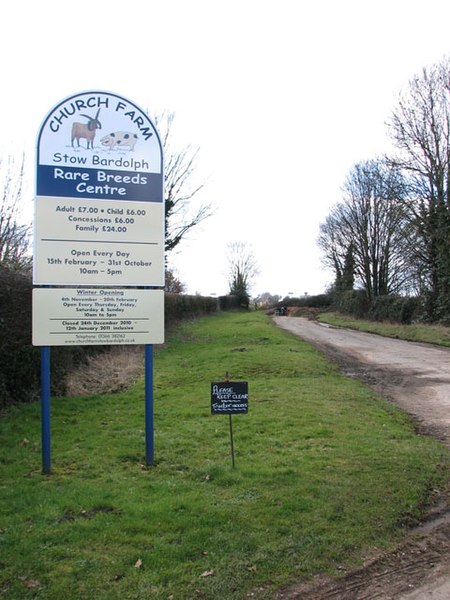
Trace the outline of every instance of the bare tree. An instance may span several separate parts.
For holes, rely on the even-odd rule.
[[[446,58],[440,63],[433,65],[411,80],[406,91],[402,93],[389,121],[390,134],[398,150],[398,154],[392,162],[402,168],[409,177],[410,189],[410,199],[409,208],[419,242],[416,246],[415,261],[422,267],[423,281],[427,286],[429,302],[428,306],[430,319],[450,319],[450,250],[449,246],[450,234],[450,59]]]
[[[18,271],[28,270],[31,265],[31,257],[29,251],[30,225],[19,224],[19,211],[23,188],[24,166],[24,156],[18,169],[13,158],[10,156],[6,164],[0,157],[0,185],[2,185],[2,195],[0,205],[0,267]]]
[[[165,252],[170,252],[178,245],[188,232],[213,214],[212,204],[203,204],[193,210],[192,201],[204,186],[204,183],[198,184],[193,183],[199,153],[199,149],[188,146],[181,149],[174,148],[172,138],[172,128],[175,116],[173,113],[165,113],[155,118],[155,123],[158,127],[164,151],[165,163],[164,181],[165,185]]]
[[[176,294],[181,294],[185,291],[186,287],[184,283],[180,281],[178,277],[174,272],[174,271],[170,269],[166,269],[165,278],[165,291],[169,293]]]
[[[317,243],[322,252],[322,261],[324,265],[334,271],[335,275],[334,289],[338,292],[344,291],[347,289],[352,289],[355,282],[355,277],[354,260],[352,266],[352,270],[347,279],[349,282],[348,286],[344,284],[346,269],[346,257],[351,255],[353,259],[353,240],[348,239],[348,233],[341,226],[341,204],[336,204],[327,216],[324,222],[320,224],[319,233]]]
[[[252,280],[258,273],[258,267],[252,251],[249,245],[244,242],[232,242],[227,245],[228,267],[228,274],[229,290],[230,294],[238,297],[240,304],[248,308],[250,299],[250,292]]]
[[[410,267],[408,263],[408,248],[410,240],[410,229],[403,202],[405,191],[404,182],[398,170],[387,165],[382,161],[374,160],[356,164],[351,170],[343,187],[343,201],[336,205],[320,228],[318,244],[323,251],[324,263],[335,270],[337,291],[352,288],[354,279],[365,289],[368,299],[372,300],[378,296],[403,291],[410,276]]]

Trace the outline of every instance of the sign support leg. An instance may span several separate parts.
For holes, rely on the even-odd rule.
[[[51,470],[51,453],[50,430],[50,346],[43,346],[41,349],[41,431],[42,453],[42,470],[43,474],[50,474]]]
[[[234,469],[235,465],[234,444],[233,437],[232,420],[232,416],[233,415],[229,414],[229,420],[230,434],[231,448],[232,466]]]
[[[145,418],[146,440],[146,466],[153,466],[154,462],[154,427],[153,376],[153,345],[148,343],[145,347]]]

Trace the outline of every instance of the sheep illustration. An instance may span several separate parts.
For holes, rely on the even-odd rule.
[[[94,119],[90,116],[83,114],[79,115],[88,119],[88,123],[86,124],[75,122],[73,123],[72,128],[71,142],[73,147],[75,138],[80,148],[80,138],[83,138],[87,140],[87,149],[93,149],[93,143],[95,135],[97,129],[101,129],[101,124],[98,118],[100,112],[99,108]]]
[[[134,150],[135,145],[138,139],[137,135],[129,132],[123,131],[119,131],[117,132],[113,132],[108,135],[104,136],[100,141],[102,145],[106,146],[110,149],[117,147],[121,147],[128,146],[130,150]]]

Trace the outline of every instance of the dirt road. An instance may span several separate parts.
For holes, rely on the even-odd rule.
[[[420,432],[436,436],[450,449],[450,349],[392,339],[350,330],[336,328],[300,317],[273,317],[277,325],[299,336],[316,346],[341,367],[343,373],[361,379],[414,417]],[[289,600],[373,600],[450,600],[450,497],[443,499],[421,526],[412,531],[408,540],[394,552],[377,557],[358,571],[349,573],[340,582],[320,579],[311,584],[297,586],[281,592],[277,598]]]

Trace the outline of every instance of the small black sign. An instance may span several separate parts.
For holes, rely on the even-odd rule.
[[[248,412],[248,382],[240,382],[224,381],[211,383],[211,414],[239,414]]]

